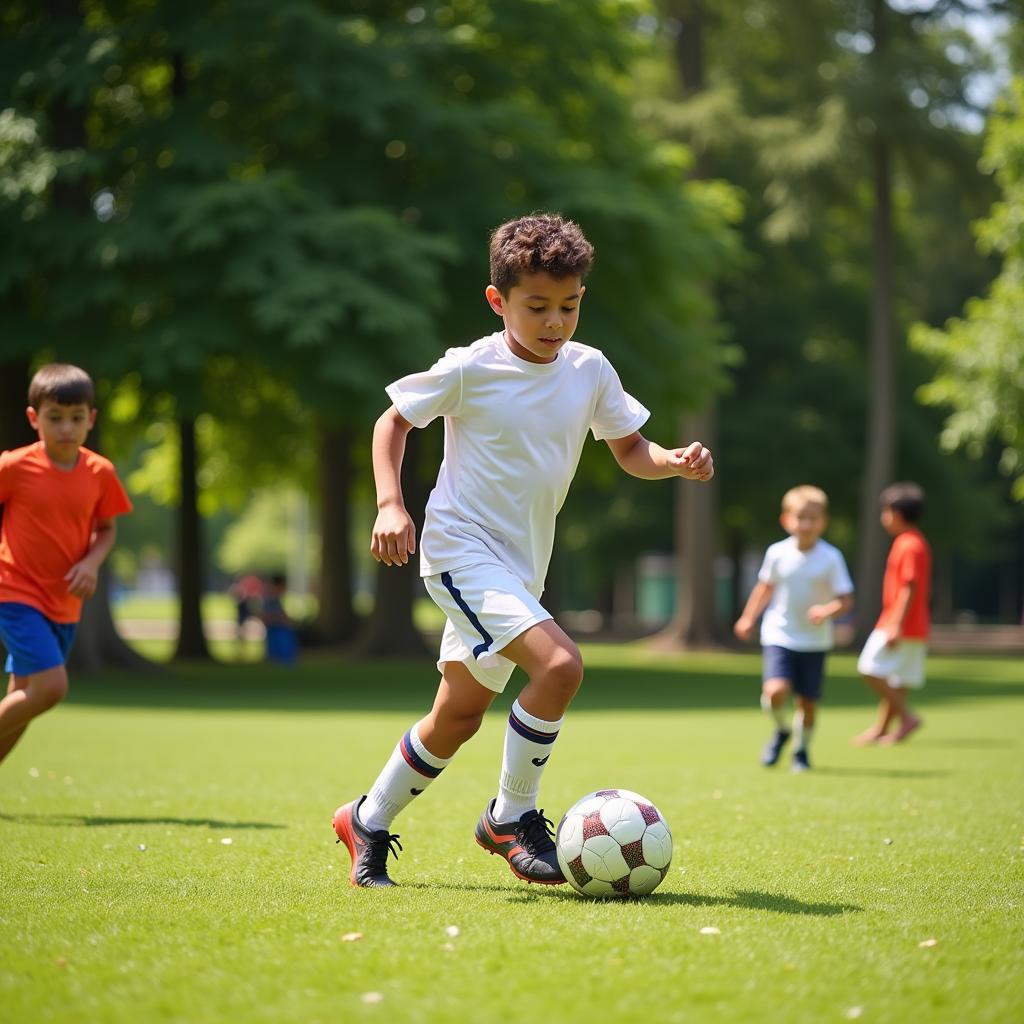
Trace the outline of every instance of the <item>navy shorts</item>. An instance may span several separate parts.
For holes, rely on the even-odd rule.
[[[763,681],[775,678],[781,678],[789,681],[795,693],[808,700],[816,701],[820,699],[822,689],[826,651],[799,652],[778,646],[765,646],[763,650]]]
[[[8,653],[4,671],[20,676],[32,675],[64,664],[73,642],[78,623],[55,623],[33,606],[16,602],[0,602],[0,638]]]

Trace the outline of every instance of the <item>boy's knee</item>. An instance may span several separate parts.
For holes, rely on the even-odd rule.
[[[484,712],[464,710],[460,711],[449,709],[445,715],[446,723],[450,732],[456,736],[461,744],[476,734],[483,722]]]
[[[582,659],[578,650],[574,645],[572,648],[560,648],[546,667],[544,675],[545,686],[551,690],[557,691],[567,702],[576,694],[582,682],[584,671]]]
[[[41,711],[46,711],[58,704],[66,695],[68,690],[68,681],[66,671],[62,668],[47,671],[35,679],[31,688],[34,701],[39,707]]]

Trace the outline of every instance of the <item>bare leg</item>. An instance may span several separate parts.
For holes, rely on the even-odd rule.
[[[430,753],[441,759],[451,758],[466,740],[476,733],[486,711],[497,695],[477,681],[461,662],[446,662],[432,709],[418,724],[417,729],[420,740]]]
[[[519,703],[529,714],[547,721],[556,721],[563,716],[580,686],[583,675],[583,665],[577,646],[553,620],[547,620],[532,627],[516,638],[501,651],[503,656],[513,661],[527,672],[530,679],[519,695]]]
[[[21,737],[31,720],[57,704],[67,692],[67,673],[62,665],[40,673],[24,676],[10,676],[6,697],[0,700],[0,762],[4,759]]]
[[[854,737],[851,742],[855,745],[862,746],[874,743],[886,734],[894,716],[892,702],[894,692],[883,678],[863,675],[863,677],[868,686],[879,695],[880,701],[875,725]]]
[[[881,745],[892,745],[901,741],[922,724],[922,719],[913,713],[909,708],[905,690],[901,687],[890,687],[891,698],[890,702],[893,717],[899,719],[900,725],[896,731],[879,739]]]

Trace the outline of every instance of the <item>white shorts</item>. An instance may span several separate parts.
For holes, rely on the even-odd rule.
[[[498,694],[503,691],[515,667],[514,663],[497,653],[533,625],[552,618],[521,580],[503,566],[494,563],[467,566],[423,578],[430,596],[447,617],[440,646],[438,669],[444,672],[444,663],[454,661],[463,663],[479,683]]]
[[[921,688],[925,681],[925,663],[927,643],[920,639],[902,639],[893,646],[886,645],[886,633],[877,629],[870,634],[858,659],[857,668],[861,674],[884,679],[892,688]]]

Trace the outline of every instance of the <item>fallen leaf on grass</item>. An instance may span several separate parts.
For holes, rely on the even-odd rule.
[[[938,940],[934,938],[929,938],[918,943],[919,948],[927,948],[934,947],[938,945]]]
[[[374,1004],[379,1003],[383,1000],[383,996],[380,992],[370,991],[372,992],[367,992],[361,995],[361,1001],[366,1004]]]
[[[700,934],[707,935],[717,935],[721,934],[720,930],[716,927],[710,926],[705,926],[700,929]]]
[[[232,845],[233,839],[229,837],[221,838],[221,845]]]
[[[361,940],[363,937],[363,933],[359,932],[351,932],[342,934],[341,941],[346,942],[353,942]]]
[[[440,948],[446,952],[454,952],[456,948],[454,944],[450,943],[444,943]]]
[[[862,1016],[864,1010],[859,1006],[853,1006],[848,1009],[845,1014],[847,1019],[856,1019]]]
[[[445,930],[447,935],[452,938],[456,937],[460,934],[460,930],[458,926],[452,925],[448,925]]]

